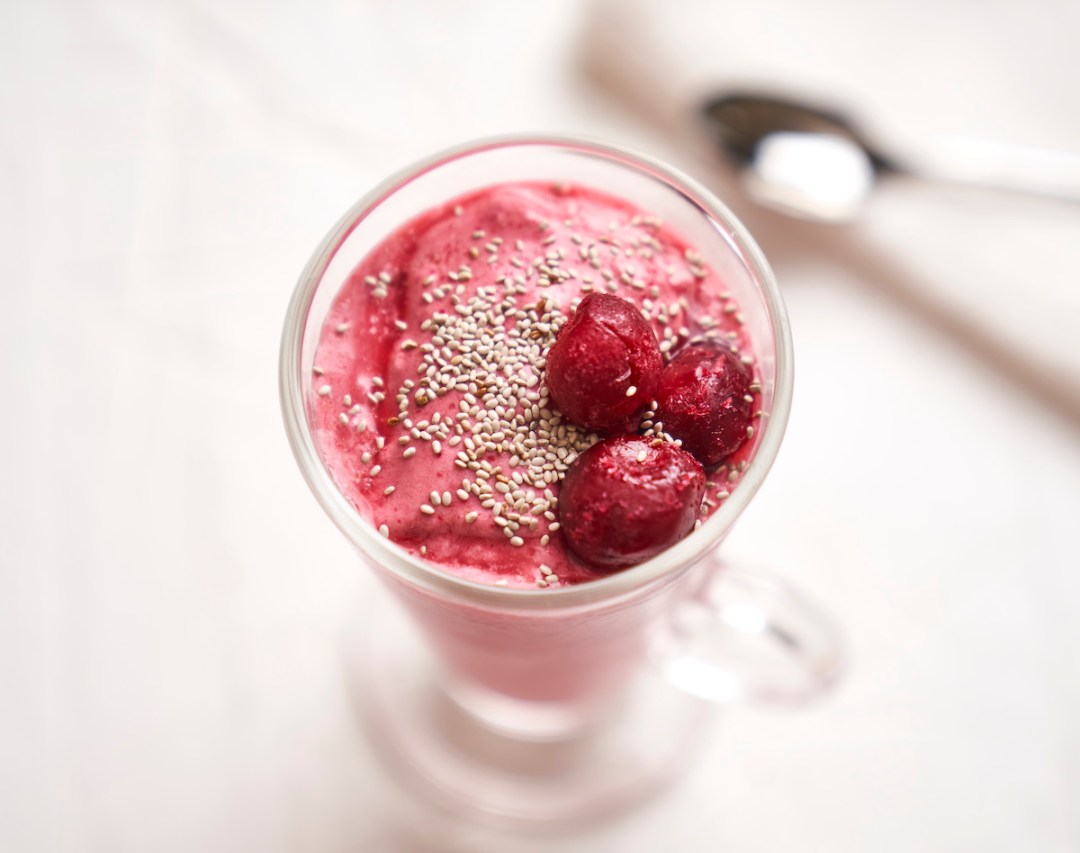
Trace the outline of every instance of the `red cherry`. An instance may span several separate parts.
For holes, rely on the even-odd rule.
[[[705,343],[686,347],[675,356],[663,371],[657,396],[656,421],[662,421],[665,432],[682,441],[683,448],[689,451],[705,466],[714,465],[739,448],[747,440],[747,428],[751,425],[753,404],[749,398],[753,375],[735,351],[721,344]]]
[[[552,400],[569,421],[590,430],[607,430],[623,426],[654,397],[663,362],[655,334],[635,306],[622,298],[607,294],[590,294],[581,302],[574,315],[562,328],[547,354],[546,379]]]
[[[615,570],[643,561],[665,550],[692,530],[705,492],[704,468],[688,453],[668,441],[654,447],[655,439],[624,435],[603,440],[582,453],[569,468],[562,482],[559,498],[560,525],[571,550],[586,563],[601,570]]]

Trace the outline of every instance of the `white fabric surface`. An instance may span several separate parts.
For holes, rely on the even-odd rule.
[[[0,245],[3,420],[0,424],[0,849],[7,851],[623,851],[682,850],[1063,851],[1080,849],[1080,561],[1075,554],[1080,492],[1080,418],[1067,402],[1076,392],[1080,211],[918,187],[883,192],[859,227],[831,233],[744,210],[781,277],[795,330],[798,390],[787,441],[771,477],[727,544],[729,553],[776,569],[812,592],[844,621],[852,647],[853,672],[834,698],[807,713],[730,712],[689,775],[667,796],[625,819],[554,840],[504,835],[426,812],[388,783],[357,727],[343,675],[343,642],[372,584],[303,486],[283,437],[276,397],[276,347],[286,304],[299,270],[325,231],[366,187],[414,159],[466,138],[525,129],[596,135],[659,155],[731,191],[688,139],[636,114],[582,77],[586,4],[432,3],[69,3],[7,2],[0,9]],[[679,47],[666,84],[678,95],[703,78],[784,83],[853,105],[884,132],[969,133],[1080,151],[1074,45],[1080,6],[1058,0],[1033,9],[1013,3],[768,3],[627,3],[601,23],[612,30],[645,15],[661,48]],[[1008,369],[1017,356],[1032,357],[1052,381],[1044,388]]]

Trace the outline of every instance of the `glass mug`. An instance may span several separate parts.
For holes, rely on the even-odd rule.
[[[281,348],[280,387],[286,430],[303,475],[323,508],[410,617],[407,625],[391,625],[384,607],[364,642],[368,666],[359,690],[368,704],[382,704],[380,741],[392,743],[415,777],[456,806],[533,821],[562,820],[633,799],[670,777],[708,716],[705,700],[722,704],[744,699],[795,702],[820,694],[838,675],[842,654],[836,630],[825,616],[780,582],[721,566],[714,552],[758,489],[776,456],[788,419],[793,381],[790,331],[776,281],[754,241],[727,208],[697,183],[655,160],[603,144],[572,139],[532,137],[485,140],[443,152],[395,175],[362,198],[332,230],[309,260],[289,306]],[[324,320],[338,292],[362,258],[401,225],[433,206],[482,187],[512,181],[570,182],[606,191],[661,219],[698,251],[739,305],[757,365],[761,403],[756,452],[726,500],[695,532],[643,564],[580,585],[533,590],[484,585],[460,579],[420,560],[382,536],[337,490],[319,456],[311,435],[312,368]],[[428,656],[427,669],[464,724],[499,739],[512,760],[485,762],[478,747],[431,732],[439,723],[414,712],[421,694],[394,693],[410,660],[395,660],[407,643],[386,639],[395,631],[410,634],[417,655]],[[640,733],[658,725],[682,735],[673,742],[645,746]],[[527,745],[543,744],[545,768],[529,777]],[[557,773],[549,763],[553,748],[565,752]]]

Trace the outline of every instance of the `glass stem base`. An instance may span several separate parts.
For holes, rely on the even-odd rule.
[[[356,696],[372,742],[394,775],[410,789],[454,813],[521,825],[550,826],[592,821],[627,810],[657,794],[675,780],[700,746],[718,712],[715,706],[673,687],[646,664],[621,696],[598,714],[594,707],[580,725],[530,731],[525,717],[520,725],[494,724],[467,710],[469,694],[456,685],[449,690],[437,664],[407,616],[388,599],[373,608],[361,641]]]

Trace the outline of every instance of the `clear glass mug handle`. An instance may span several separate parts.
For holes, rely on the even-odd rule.
[[[836,683],[844,667],[844,645],[838,628],[829,616],[792,587],[766,574],[726,565],[714,555],[695,594],[675,607],[666,626],[657,635],[652,651],[653,661],[671,684],[691,694],[716,703],[803,704],[820,696]]]

